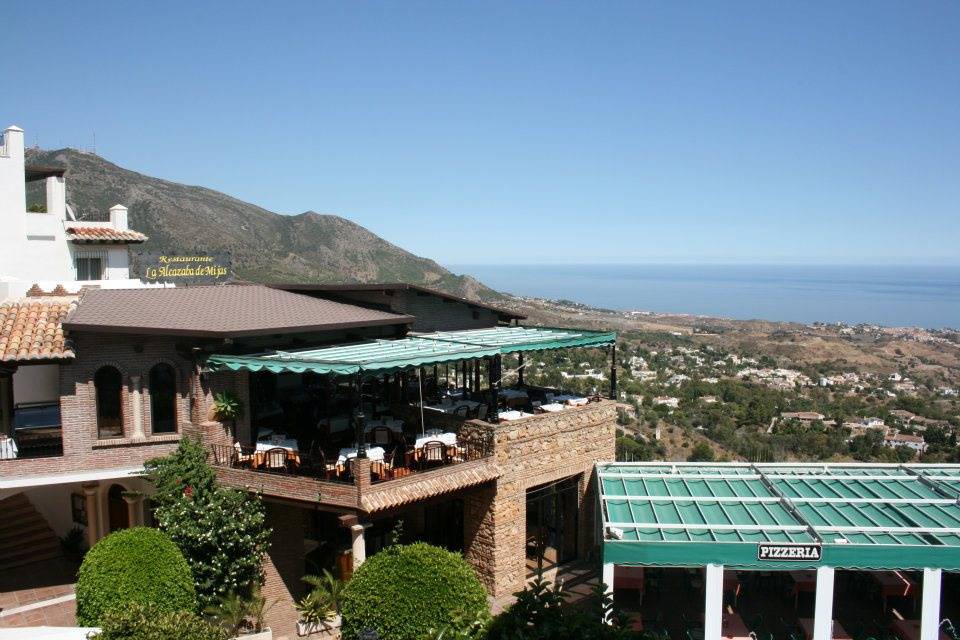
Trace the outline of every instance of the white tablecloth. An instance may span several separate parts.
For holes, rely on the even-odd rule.
[[[450,414],[453,414],[456,408],[460,406],[466,406],[470,410],[476,409],[482,403],[468,400],[457,400],[452,402],[432,405],[424,405],[424,409]]]
[[[298,444],[296,440],[287,438],[278,444],[276,444],[271,441],[258,441],[256,444],[256,451],[261,452],[265,452],[278,447],[294,452],[298,452]]]
[[[384,460],[385,454],[385,450],[381,447],[367,447],[366,452],[368,458],[374,462],[380,462]],[[354,447],[350,448],[344,448],[340,450],[337,462],[339,464],[344,464],[350,459],[356,458],[357,454],[357,448]]]
[[[542,411],[547,412],[558,412],[563,410],[568,406],[563,404],[554,402],[556,403],[543,404],[539,407]]]
[[[375,428],[385,426],[393,432],[396,433],[402,433],[404,424],[403,420],[389,417],[386,418],[372,419],[366,422],[364,429],[365,429],[365,433],[371,433]]]
[[[504,411],[499,412],[499,419],[507,421],[516,420],[534,415],[535,414],[527,413],[522,411],[514,410]]]
[[[18,449],[14,439],[7,437],[0,438],[0,459],[16,459],[18,456]]]
[[[561,394],[557,395],[547,394],[547,399],[553,401],[551,402],[565,403],[572,406],[580,406],[588,403],[588,399],[584,397],[567,394]]]
[[[438,441],[448,446],[455,446],[457,443],[457,437],[455,433],[449,432],[443,433],[429,433],[424,435],[418,436],[415,442],[415,448],[419,449],[423,447],[427,442]]]

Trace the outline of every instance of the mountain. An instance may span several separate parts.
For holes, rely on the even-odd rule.
[[[33,148],[27,152],[27,163],[66,166],[67,200],[78,219],[102,220],[110,206],[119,203],[128,207],[131,228],[146,233],[150,239],[141,249],[153,252],[230,252],[237,278],[262,282],[388,282],[401,281],[428,286],[473,299],[496,299],[500,295],[468,276],[456,275],[431,260],[410,253],[345,218],[310,211],[297,215],[281,215],[204,187],[190,186],[155,178],[122,168],[96,155],[71,149],[46,151]],[[30,183],[28,205],[43,201],[43,183]]]

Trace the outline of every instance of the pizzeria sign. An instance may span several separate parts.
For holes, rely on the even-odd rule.
[[[771,561],[800,562],[819,561],[822,556],[822,549],[821,545],[816,543],[802,544],[792,544],[760,543],[757,547],[757,559],[761,561]]]

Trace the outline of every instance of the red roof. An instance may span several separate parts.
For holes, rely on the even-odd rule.
[[[71,297],[59,297],[57,298],[32,298],[0,304],[0,362],[23,362],[72,359],[75,354],[65,339],[62,324],[64,318],[76,305],[78,299]]]
[[[131,230],[118,230],[107,227],[98,227],[74,226],[72,227],[67,227],[67,239],[72,242],[77,243],[140,243],[144,242],[149,238],[144,234]]]

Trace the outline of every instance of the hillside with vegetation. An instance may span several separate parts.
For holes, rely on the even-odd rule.
[[[150,239],[140,250],[155,252],[201,253],[230,252],[237,277],[253,281],[302,283],[309,282],[408,282],[428,286],[473,299],[496,299],[498,294],[470,277],[453,274],[432,260],[412,254],[343,217],[307,211],[298,215],[282,215],[207,188],[186,185],[152,177],[120,167],[94,154],[71,149],[45,151],[32,148],[26,156],[29,164],[66,166],[67,200],[78,219],[102,220],[110,206],[119,203],[128,207],[131,227],[147,234]],[[28,206],[43,205],[42,182],[29,185]]]

